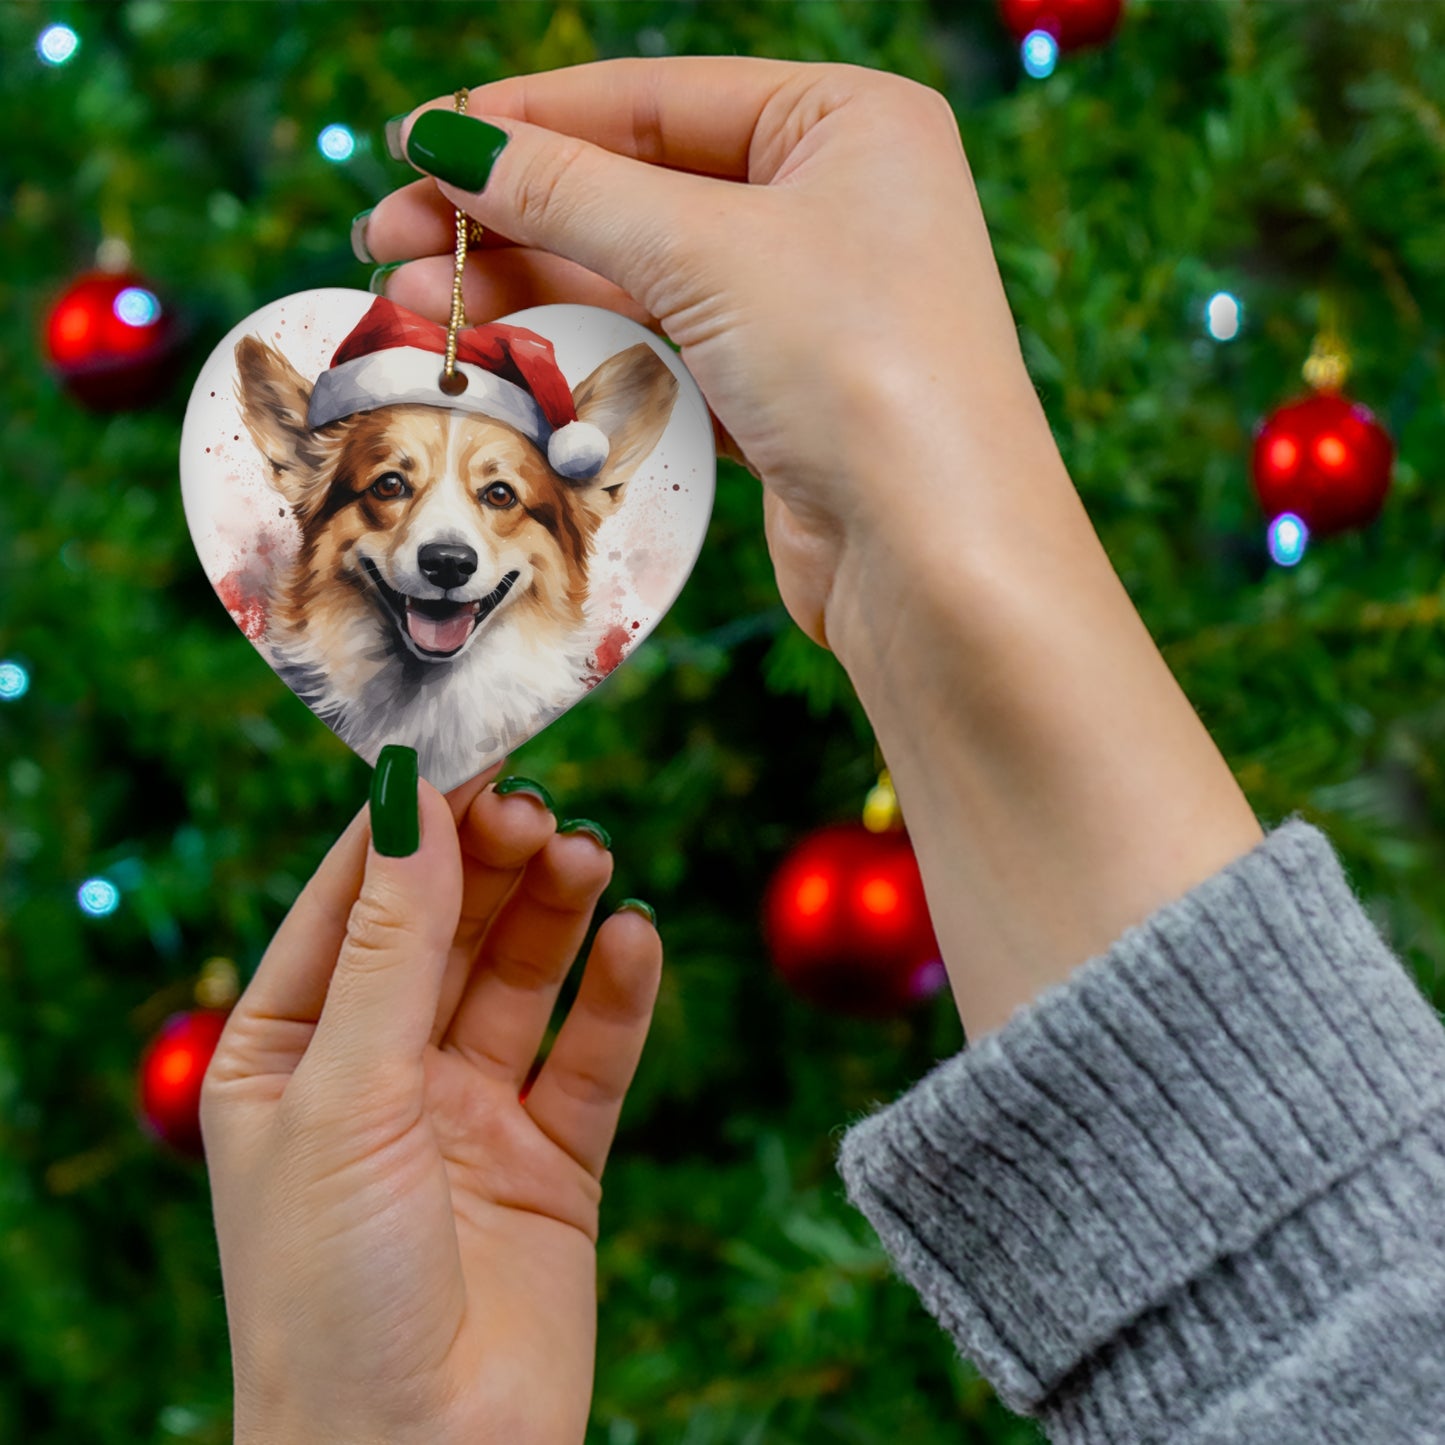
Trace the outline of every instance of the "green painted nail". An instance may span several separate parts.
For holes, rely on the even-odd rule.
[[[612,845],[610,834],[603,826],[594,821],[586,819],[573,819],[561,823],[556,831],[561,834],[585,833],[592,837],[603,849],[610,850]]]
[[[622,901],[617,908],[616,912],[632,911],[640,914],[646,918],[650,924],[656,926],[656,912],[649,904],[642,900],[633,898],[629,898]]]
[[[535,797],[539,801],[550,811],[555,812],[555,804],[548,790],[541,783],[519,776],[511,776],[494,784],[494,792],[499,795],[506,796],[519,793]]]
[[[451,111],[432,109],[422,113],[414,123],[406,142],[406,158],[418,168],[465,191],[480,192],[485,186],[494,164],[509,140],[505,132],[485,122]]]
[[[390,156],[396,161],[404,161],[406,157],[403,150],[401,134],[403,125],[410,112],[390,117],[385,123],[384,134],[386,148]]]
[[[357,260],[365,264],[376,265],[376,259],[370,252],[366,239],[367,224],[374,208],[367,208],[356,215],[351,222],[350,233],[350,245]]]
[[[380,266],[373,272],[369,281],[369,290],[372,294],[384,297],[388,276],[406,262],[395,262]]]
[[[370,797],[370,814],[373,843],[378,853],[390,857],[405,857],[415,853],[419,846],[418,759],[416,750],[407,746],[389,745],[382,749],[373,773]]]

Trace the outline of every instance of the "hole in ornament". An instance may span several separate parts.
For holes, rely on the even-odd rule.
[[[459,371],[453,372],[449,377],[444,370],[440,375],[438,381],[439,389],[448,396],[458,396],[467,390],[469,384],[467,376]]]

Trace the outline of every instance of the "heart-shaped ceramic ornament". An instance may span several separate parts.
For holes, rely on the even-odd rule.
[[[209,580],[236,623],[283,679],[339,737],[371,764],[387,743],[415,747],[422,775],[443,791],[470,779],[584,697],[650,633],[680,592],[701,549],[715,490],[715,459],[709,411],[693,379],[668,347],[641,326],[608,311],[576,305],[541,306],[459,333],[455,395],[441,390],[446,330],[386,300],[348,289],[320,289],[278,299],[234,328],[206,361],[190,399],[181,442],[181,488],[191,536]]]

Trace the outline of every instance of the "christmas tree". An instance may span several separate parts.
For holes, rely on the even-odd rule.
[[[1445,1001],[1444,649],[1441,645],[1445,355],[1445,10],[1364,0],[1284,6],[1133,0],[1112,40],[1075,51],[1010,36],[993,4],[607,0],[584,4],[19,3],[0,9],[3,255],[0,370],[7,447],[0,507],[0,1189],[0,1439],[59,1445],[229,1441],[232,1378],[204,1166],[169,1151],[137,1123],[137,1060],[213,955],[236,959],[243,984],[296,891],[367,792],[368,772],[277,680],[213,595],[189,545],[175,472],[182,408],[201,359],[230,327],[264,302],[311,286],[368,284],[346,241],[351,216],[412,176],[380,143],[383,119],[464,84],[608,56],[732,52],[880,66],[939,87],[954,104],[1033,374],[1080,493],[1135,603],[1267,826],[1297,811],[1327,830],[1381,927],[1438,1004]],[[792,844],[828,822],[855,817],[879,767],[868,726],[838,665],[791,625],[774,590],[753,478],[726,463],[699,568],[667,621],[603,689],[513,756],[510,770],[544,780],[567,815],[601,819],[615,838],[615,894],[655,902],[669,958],[656,1022],[605,1181],[595,1442],[730,1445],[1031,1440],[897,1279],[833,1170],[838,1131],[963,1044],[948,996],[883,1021],[835,1015],[790,994],[769,965],[759,915],[769,879]],[[1323,335],[1349,353],[1348,395],[1370,406],[1396,447],[1392,487],[1376,522],[1326,538],[1267,526],[1249,481],[1255,425],[1306,389],[1299,370]],[[132,278],[131,325],[167,324],[165,356],[124,410],[89,411],[56,370],[46,317],[98,254]]]

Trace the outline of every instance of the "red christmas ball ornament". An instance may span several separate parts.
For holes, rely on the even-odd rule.
[[[139,1068],[139,1113],[149,1131],[179,1152],[199,1158],[204,1154],[199,1117],[201,1086],[230,1011],[205,1008],[176,1014],[167,1019],[143,1055]]]
[[[1053,36],[1061,51],[1069,51],[1105,42],[1112,36],[1122,15],[1124,0],[999,0],[999,10],[1002,21],[1016,40],[1022,43],[1030,34],[1041,30]]]
[[[45,328],[46,356],[72,396],[94,410],[107,411],[138,408],[156,399],[173,377],[178,356],[178,330],[175,319],[146,280],[131,272],[94,271],[81,276],[64,291],[50,311]]]
[[[946,980],[913,851],[903,831],[872,832],[860,824],[841,824],[819,830],[802,840],[784,860],[770,883],[764,906],[764,930],[776,969],[788,985],[801,996],[835,1012],[863,1016],[898,1013],[937,993]]]
[[[1252,480],[1259,503],[1270,520],[1288,511],[1298,516],[1314,536],[1321,536],[1366,526],[1377,517],[1388,493],[1394,454],[1391,438],[1369,409],[1337,393],[1322,391],[1279,407],[1265,419],[1257,431],[1252,454]]]

